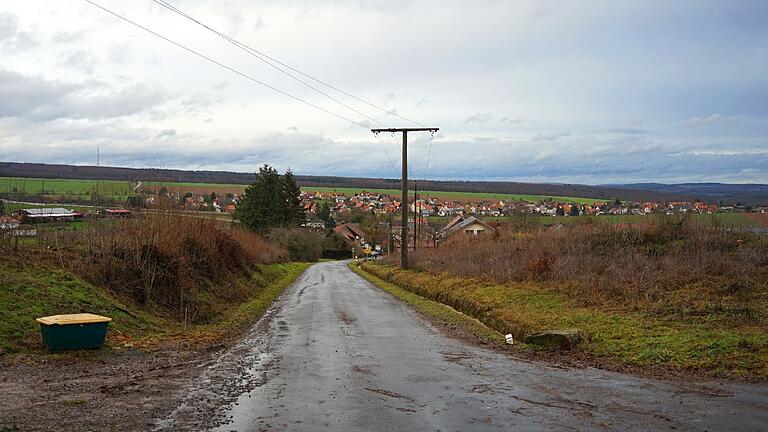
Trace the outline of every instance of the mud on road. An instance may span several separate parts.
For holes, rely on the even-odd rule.
[[[156,418],[172,410],[185,389],[215,355],[210,352],[191,351],[181,347],[173,347],[149,353],[133,350],[120,353],[90,353],[51,356],[47,359],[16,357],[9,364],[7,360],[0,367],[0,430],[39,431],[98,431],[115,430],[134,431],[151,430]]]

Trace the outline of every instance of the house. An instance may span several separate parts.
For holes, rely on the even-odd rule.
[[[463,216],[457,216],[437,233],[440,238],[445,238],[459,232],[472,235],[479,235],[487,233],[494,232],[495,228],[486,223],[475,216],[471,216],[465,219]]]
[[[320,219],[315,217],[316,218],[311,218],[306,220],[302,224],[301,226],[304,227],[317,230],[321,230],[325,228],[325,223],[324,221]]]
[[[355,223],[345,223],[334,228],[334,232],[347,242],[354,244],[361,244],[365,242],[365,234],[359,224]]]

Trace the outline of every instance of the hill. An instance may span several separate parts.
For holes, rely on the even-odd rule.
[[[231,184],[250,184],[254,174],[223,171],[195,171],[168,169],[82,166],[31,163],[0,162],[0,177],[15,177],[57,179],[109,180],[130,181]],[[472,181],[442,181],[426,180],[419,182],[419,189],[434,191],[461,192],[477,192],[497,194],[535,195],[577,197],[611,200],[618,197],[624,200],[649,201],[693,199],[691,195],[684,193],[659,191],[646,188],[634,188],[613,186],[599,186],[572,184]],[[341,177],[335,176],[318,176],[296,175],[299,186],[368,189],[399,189],[399,179]]]
[[[690,183],[670,184],[648,183],[634,183],[636,184],[610,185],[608,186],[613,187],[643,190],[676,195],[686,195],[700,198],[706,201],[721,202],[736,204],[755,205],[765,205],[768,201],[768,184],[736,184],[714,183]]]

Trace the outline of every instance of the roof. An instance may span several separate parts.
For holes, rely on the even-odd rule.
[[[34,208],[30,209],[23,209],[22,212],[26,215],[30,217],[63,217],[74,216],[77,214],[67,209],[61,208]]]
[[[354,242],[358,238],[364,238],[365,234],[359,224],[355,223],[347,223],[334,228],[334,231],[346,239]]]
[[[494,230],[494,228],[474,216],[471,216],[454,227],[453,226],[452,230],[459,230],[466,227],[476,223],[480,224],[491,230]]]
[[[456,226],[457,225],[464,221],[464,219],[463,215],[458,215],[442,228],[442,231],[446,231],[450,230]]]

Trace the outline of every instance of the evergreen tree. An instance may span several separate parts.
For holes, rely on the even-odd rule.
[[[290,169],[282,176],[272,167],[266,164],[259,169],[253,183],[247,187],[235,212],[235,218],[246,227],[257,232],[264,232],[274,227],[287,226],[299,226],[306,216],[300,200],[300,190]]]
[[[331,218],[331,210],[329,205],[328,202],[323,202],[323,203],[319,212],[318,213],[318,218],[327,223]]]
[[[244,226],[254,231],[263,232],[271,228],[282,224],[285,202],[279,174],[274,168],[266,164],[259,169],[253,183],[247,187],[234,215]]]
[[[297,184],[295,178],[290,169],[288,169],[282,177],[282,193],[284,197],[285,206],[283,210],[283,225],[298,226],[304,221],[306,215],[300,197],[301,190]]]
[[[325,228],[328,229],[333,229],[336,227],[336,223],[335,219],[331,216],[328,220],[325,221]]]

